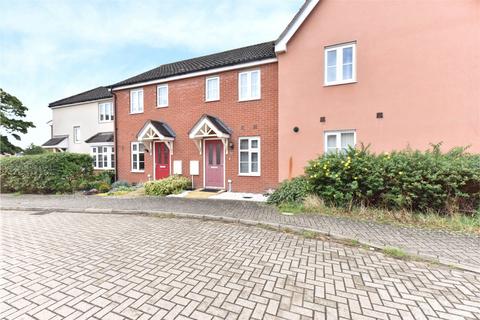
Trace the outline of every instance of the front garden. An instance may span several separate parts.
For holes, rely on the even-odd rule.
[[[269,203],[277,205],[282,211],[293,212],[317,212],[379,221],[472,232],[480,232],[480,155],[467,154],[463,148],[457,148],[445,153],[441,152],[439,146],[433,146],[431,150],[425,152],[406,150],[397,152],[377,154],[369,152],[368,148],[350,149],[343,153],[326,154],[310,162],[305,171],[305,175],[282,183],[269,199]]]

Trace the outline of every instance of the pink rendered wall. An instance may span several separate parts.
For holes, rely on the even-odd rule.
[[[371,150],[377,152],[403,149],[409,146],[415,149],[427,149],[430,143],[443,142],[443,150],[456,146],[471,145],[470,152],[480,153],[480,0],[348,0],[321,0],[317,6],[290,41],[286,53],[279,54],[279,170],[280,180],[303,173],[304,165],[324,151],[324,130],[356,129],[357,143],[371,144]],[[357,41],[357,83],[324,87],[324,47],[351,41]],[[384,119],[376,119],[376,112],[383,112]],[[291,129],[297,125],[300,130],[297,134]],[[326,117],[326,123],[319,123],[322,116]]]

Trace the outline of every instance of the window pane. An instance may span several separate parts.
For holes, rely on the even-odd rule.
[[[249,155],[248,157],[249,153],[247,152],[240,152],[240,161],[243,162],[248,162],[249,160]]]
[[[143,91],[139,91],[138,94],[138,105],[139,105],[138,109],[139,111],[143,111]]]
[[[248,166],[249,168],[248,163],[240,163],[240,173],[249,173],[248,168]]]
[[[248,98],[247,93],[248,95],[248,88],[247,90],[248,83],[247,74],[245,73],[240,75],[240,99],[244,99]]]
[[[216,148],[216,164],[219,165],[221,164],[221,151],[222,145],[219,143],[217,143]]]
[[[159,87],[158,93],[159,97],[159,102],[158,100],[159,105],[164,106],[168,104],[168,97],[167,99],[168,93],[168,87],[162,86],[164,87]]]
[[[331,135],[327,135],[327,148],[336,148],[337,146],[337,141],[336,143],[337,138],[335,134],[329,134]]]
[[[259,83],[260,81],[259,76],[259,72],[257,71],[251,73],[251,97],[258,97],[260,96],[259,87]]]
[[[346,64],[348,65],[343,65],[343,80],[348,80],[353,78],[353,65],[351,64]]]
[[[254,149],[258,148],[258,140],[254,139],[253,139],[251,141],[251,148],[255,148]]]
[[[248,144],[249,140],[247,139],[244,139],[240,140],[240,149],[243,150],[248,150]]]
[[[142,154],[139,154],[139,168],[140,170],[144,170],[144,153],[140,153]]]
[[[144,152],[144,148],[145,148],[143,143],[139,143],[138,146],[139,144],[139,152],[143,153]]]
[[[327,67],[327,82],[331,82],[336,81],[336,66],[332,66],[334,67]]]
[[[342,133],[341,136],[341,148],[343,149],[347,149],[348,146],[354,147],[354,134],[353,132],[351,133]]]
[[[208,163],[209,165],[213,165],[213,144],[209,144],[208,147]]]
[[[337,62],[337,52],[334,48],[334,50],[327,51],[327,66],[336,66]]]
[[[138,159],[138,155],[137,154],[133,154],[132,156],[132,160],[134,164],[137,163]]]
[[[353,48],[351,47],[346,47],[348,48],[343,48],[343,64],[352,63],[353,61]]]
[[[135,151],[137,150],[137,144],[132,144],[132,150]]]
[[[258,153],[255,152],[251,154],[251,172],[257,173],[258,171]]]

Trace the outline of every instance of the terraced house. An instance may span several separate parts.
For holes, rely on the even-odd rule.
[[[119,179],[137,182],[163,178],[172,174],[179,174],[193,178],[194,187],[261,192],[278,184],[278,150],[277,133],[278,115],[277,66],[273,41],[260,44],[164,65],[113,85],[112,90],[116,107],[116,145],[118,152],[117,175]]]
[[[410,148],[425,150],[433,143],[443,142],[444,149],[470,145],[471,152],[480,152],[480,2],[476,0],[442,1],[363,1],[307,0],[277,40],[187,60],[166,64],[103,89],[97,89],[50,104],[54,111],[54,137],[45,146],[64,150],[88,152],[95,156],[97,167],[116,168],[118,179],[137,182],[163,178],[177,173],[191,178],[195,187],[260,192],[276,187],[279,181],[302,174],[307,161],[327,152],[341,151],[350,146],[369,145],[372,150],[378,152]],[[90,111],[90,121],[96,128],[74,123],[84,117],[61,113],[63,109],[71,113]],[[104,133],[114,129],[99,128],[105,120],[113,126],[115,122],[115,141]],[[114,108],[102,109],[103,102],[113,103]],[[92,139],[80,140],[78,132]],[[109,110],[111,114],[102,118],[103,110]],[[97,90],[104,93],[95,99]],[[84,147],[77,146],[75,141],[84,143]]]

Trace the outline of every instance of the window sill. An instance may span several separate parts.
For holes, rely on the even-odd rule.
[[[143,173],[146,171],[144,170],[131,170],[131,173]]]
[[[114,168],[95,168],[94,166],[94,170],[114,170]]]
[[[249,177],[260,177],[261,175],[260,173],[256,174],[251,174],[239,173],[238,176]]]
[[[245,102],[252,101],[261,100],[261,97],[257,98],[253,98],[245,99],[239,99],[238,102]]]
[[[157,107],[157,109],[166,108],[169,106],[167,105],[157,105],[156,109]]]
[[[350,81],[346,81],[330,83],[324,83],[324,87],[328,87],[333,86],[349,84],[354,84],[358,82],[356,80],[352,80]]]
[[[133,115],[137,114],[141,114],[145,113],[142,111],[140,112],[131,112],[128,114]]]
[[[205,100],[206,103],[211,102],[216,102],[221,100],[219,98],[217,99]]]
[[[110,123],[114,121],[112,120],[106,120],[108,121],[102,120],[104,121],[99,121],[99,123]]]

